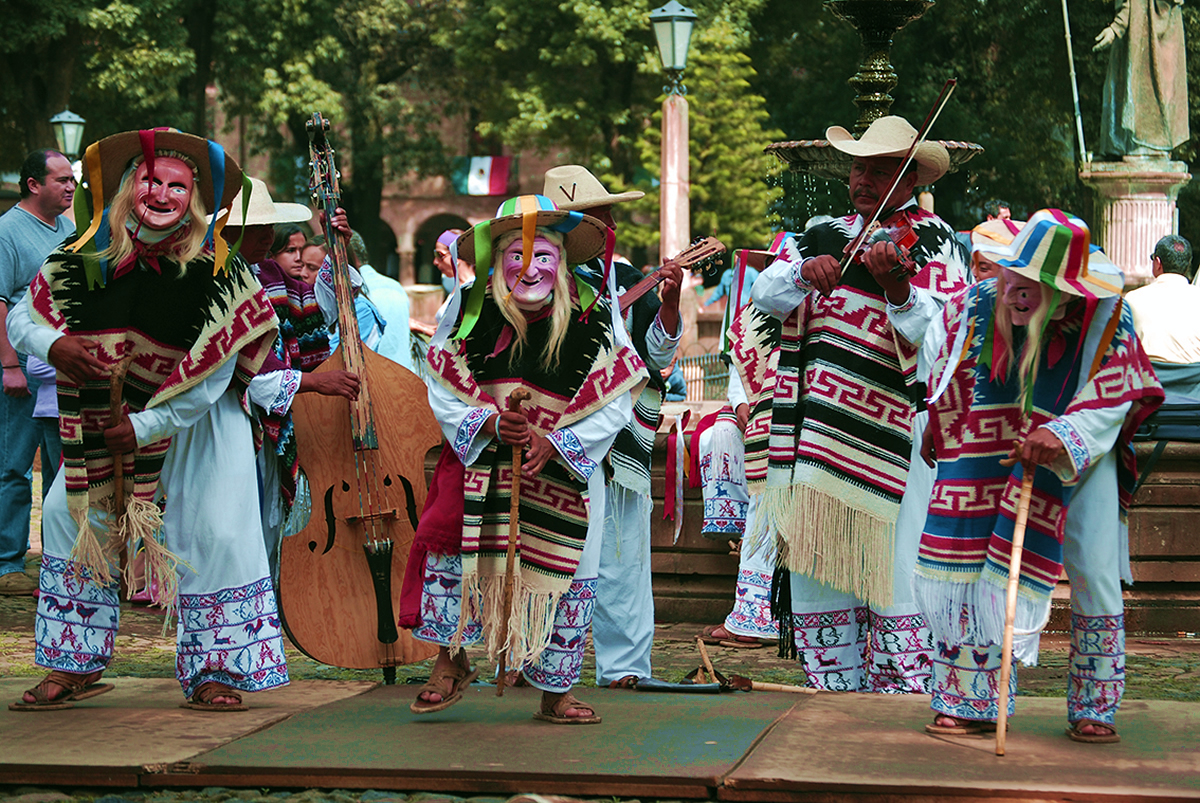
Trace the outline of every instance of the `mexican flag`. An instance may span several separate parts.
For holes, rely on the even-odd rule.
[[[481,157],[460,157],[455,159],[451,179],[455,189],[459,194],[476,196],[507,195],[508,191],[510,173],[515,172],[515,158],[504,156],[483,156]]]

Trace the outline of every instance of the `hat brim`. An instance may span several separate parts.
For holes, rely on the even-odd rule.
[[[201,196],[207,212],[212,213],[229,206],[242,187],[242,171],[236,160],[226,151],[224,155],[224,183],[220,204],[214,201],[214,184],[209,155],[208,139],[177,131],[154,131],[154,147],[156,151],[169,150],[180,152],[189,157],[196,166]],[[139,131],[126,131],[106,137],[97,143],[104,200],[106,205],[119,190],[122,176],[132,160],[143,155]],[[84,181],[89,181],[88,160],[85,155],[83,170]]]
[[[312,221],[313,213],[310,208],[302,204],[273,202],[274,212],[268,215],[257,214],[257,210],[251,208],[248,212],[251,220],[243,222],[240,204],[235,203],[231,206],[226,225],[231,226],[245,226],[268,225],[291,223],[306,223]]]
[[[573,212],[578,218],[576,225],[568,231],[562,232],[567,262],[572,266],[581,264],[597,256],[603,251],[607,229],[603,223],[587,215],[579,215],[575,210],[543,210],[536,213],[537,226],[553,228],[570,218]],[[490,220],[491,239],[493,243],[504,233],[522,229],[524,214],[516,214]],[[475,264],[475,232],[477,227],[473,227],[458,238],[458,258]]]
[[[826,138],[830,146],[841,152],[858,157],[905,158],[909,150],[908,146],[898,147],[892,144],[857,140],[846,128],[839,126],[832,126],[826,130]],[[950,163],[949,154],[945,147],[936,141],[924,141],[916,148],[913,159],[917,164],[917,184],[925,185],[934,183],[948,172]]]
[[[557,203],[559,210],[574,211],[580,211],[601,206],[607,206],[640,199],[646,195],[643,191],[633,190],[616,194],[607,193],[602,196],[595,196],[574,202]]]
[[[1087,272],[1075,281],[1069,281],[1060,276],[1056,276],[1052,286],[1063,292],[1081,297],[1098,299],[1111,297],[1122,294],[1124,281],[1123,272],[1103,252],[1095,251],[1088,254]],[[1028,264],[1019,258],[1014,258],[1012,254],[982,249],[975,253],[1017,274],[1040,282],[1044,281],[1039,268]]]

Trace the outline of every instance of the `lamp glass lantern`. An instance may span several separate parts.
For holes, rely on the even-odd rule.
[[[60,151],[71,160],[79,157],[86,120],[68,109],[64,110],[50,119]]]
[[[671,0],[665,5],[651,11],[650,15],[658,45],[659,53],[664,69],[670,73],[679,73],[685,70],[692,31],[697,15],[690,9],[685,7],[675,0]]]

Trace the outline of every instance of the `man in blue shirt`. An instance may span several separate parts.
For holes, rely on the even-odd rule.
[[[5,321],[8,312],[23,296],[47,255],[75,229],[73,223],[61,214],[72,205],[76,182],[70,162],[55,150],[37,150],[27,156],[20,170],[20,201],[0,218],[0,364],[3,368],[3,393],[0,397],[0,595],[30,595],[38,585],[24,573],[24,559],[28,544],[33,486],[28,474],[39,443],[40,429],[32,419],[35,399],[25,369],[26,355],[19,355],[9,342]]]

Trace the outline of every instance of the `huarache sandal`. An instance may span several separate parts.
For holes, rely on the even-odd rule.
[[[719,645],[722,641],[736,638],[726,630],[723,624],[705,626],[697,636],[706,644],[711,645]]]
[[[1117,732],[1113,724],[1085,718],[1069,724],[1065,732],[1071,740],[1084,743],[1103,744],[1120,742],[1121,738]],[[1090,725],[1095,730],[1100,728],[1107,729],[1108,733],[1083,733],[1083,728]]]
[[[991,721],[972,720],[941,714],[937,714],[933,723],[925,724],[925,731],[932,734],[943,735],[970,735],[995,733],[997,728],[996,723]],[[949,722],[954,724],[939,724],[943,722]]]
[[[596,715],[593,707],[575,698],[569,690],[557,698],[551,705],[547,705],[547,694],[543,693],[540,711],[534,713],[534,718],[542,721],[546,721],[554,724],[569,725],[599,724],[602,720],[600,716]],[[572,709],[591,711],[590,716],[567,716],[566,712]]]
[[[635,689],[639,681],[638,677],[634,675],[628,675],[613,681],[608,684],[608,688],[613,689]]]
[[[719,641],[720,646],[742,649],[757,649],[764,646],[764,642],[757,638],[753,637],[731,634],[731,638]]]
[[[410,704],[410,710],[416,714],[432,713],[446,709],[462,699],[464,690],[479,676],[479,670],[469,666],[464,667],[454,662],[449,666],[435,667],[429,680],[420,689],[416,700]],[[443,696],[440,701],[423,700],[421,694],[434,693]]]
[[[200,684],[193,694],[180,707],[196,710],[207,711],[232,712],[248,711],[249,707],[242,702],[242,696],[240,691],[221,683],[214,681],[207,681]],[[237,701],[234,703],[219,703],[214,700],[219,697],[227,697]]]
[[[26,702],[23,698],[8,705],[9,709],[15,711],[41,711],[62,710],[72,708],[74,702],[94,697],[112,690],[114,685],[97,683],[102,674],[102,670],[87,674],[70,673],[65,671],[53,670],[34,687],[26,692],[35,698],[35,702]],[[52,684],[62,687],[62,693],[52,699],[49,695],[48,687]]]

